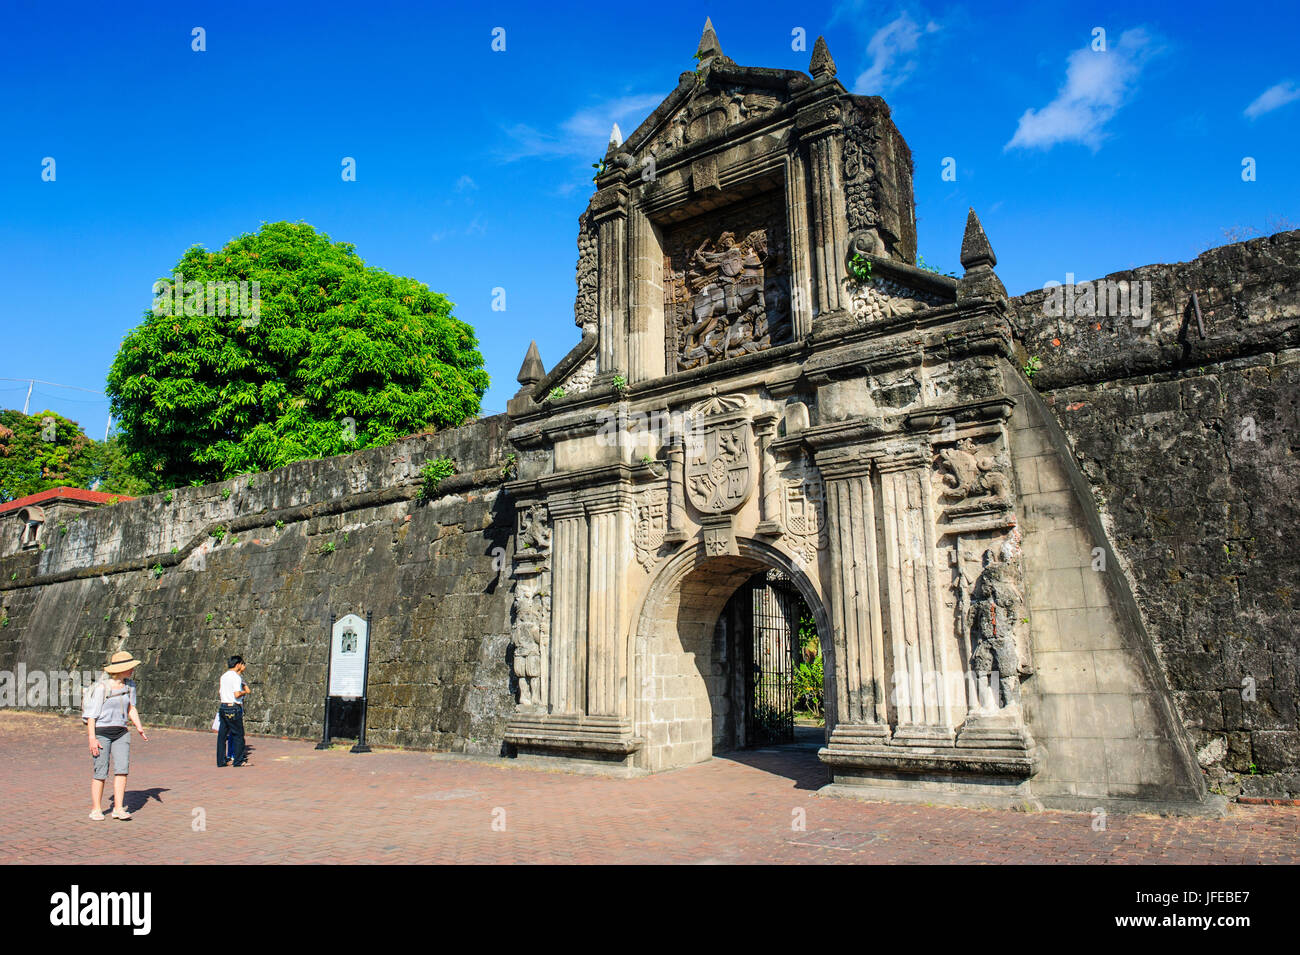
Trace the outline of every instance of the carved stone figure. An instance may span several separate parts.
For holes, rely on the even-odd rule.
[[[516,586],[514,610],[514,626],[512,634],[514,650],[513,665],[519,688],[519,705],[529,709],[542,703],[540,681],[544,637],[549,616],[549,595],[542,591],[543,576],[520,577]]]
[[[1012,565],[998,561],[992,550],[985,552],[983,569],[972,591],[970,631],[972,646],[971,666],[977,678],[979,709],[985,711],[1019,706],[1020,698],[1019,684],[1021,664],[1016,642],[1016,631],[1023,602],[1015,583]]]
[[[963,439],[952,447],[940,449],[934,459],[936,478],[942,486],[941,496],[954,501],[990,496],[1001,502],[1010,501],[1010,487],[1004,471],[1006,464],[999,456],[981,453],[982,449],[970,439]]]
[[[544,556],[549,553],[551,544],[551,531],[547,523],[547,512],[543,505],[535,504],[519,513],[516,553],[532,556]]]
[[[762,350],[789,339],[791,329],[783,209],[778,195],[771,194],[744,210],[700,217],[702,221],[687,223],[665,237],[664,290],[668,346],[675,355],[677,369],[694,368]]]
[[[724,231],[715,243],[705,240],[692,253],[692,268],[686,275],[687,284],[694,292],[691,316],[694,320],[686,334],[686,347],[682,357],[683,367],[695,367],[706,362],[720,348],[724,358],[759,350],[763,346],[756,340],[755,319],[766,312],[764,267],[771,262],[765,232],[756,229],[738,244],[732,231]],[[718,324],[724,320],[731,320],[725,331]]]

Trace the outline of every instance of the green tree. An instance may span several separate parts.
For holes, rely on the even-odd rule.
[[[79,424],[48,410],[28,416],[17,410],[0,410],[0,503],[60,486],[89,488],[93,485],[99,490],[133,496],[148,492],[148,484],[130,475],[117,435],[102,443],[88,438]]]
[[[391,442],[412,433],[458,425],[477,413],[489,382],[472,327],[452,316],[452,304],[420,282],[366,266],[349,243],[334,243],[307,224],[279,222],[234,239],[216,253],[195,245],[183,254],[168,282],[185,282],[184,302],[159,300],[125,339],[109,373],[107,391],[131,470],[160,487],[181,486]],[[232,282],[258,283],[259,306],[257,315],[222,314],[211,290]]]

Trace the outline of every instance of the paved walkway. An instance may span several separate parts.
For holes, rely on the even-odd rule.
[[[756,751],[665,774],[631,780],[581,776],[519,767],[504,760],[478,760],[394,750],[355,756],[341,749],[317,753],[310,742],[257,738],[249,768],[215,768],[215,733],[156,729],[147,744],[134,737],[126,807],[135,814],[130,822],[88,820],[90,765],[80,721],[10,710],[0,712],[0,863],[134,862],[139,863],[719,862],[730,863],[1295,863],[1300,856],[1300,808],[1235,805],[1223,819],[1110,816],[1105,831],[1095,831],[1087,814],[1048,812],[1031,814],[875,803],[815,796],[825,774],[812,751]],[[804,832],[792,827],[802,816]]]

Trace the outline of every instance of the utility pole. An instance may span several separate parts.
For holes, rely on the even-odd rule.
[[[30,399],[34,386],[35,380],[29,381],[29,386],[24,404],[23,412],[24,416],[28,414]]]

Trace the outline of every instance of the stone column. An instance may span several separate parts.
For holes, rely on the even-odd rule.
[[[593,213],[598,233],[598,290],[599,346],[598,373],[612,375],[627,371],[627,324],[626,309],[628,300],[626,283],[627,227],[626,188],[613,187],[601,192],[593,203]]]
[[[600,499],[588,502],[590,520],[589,541],[589,583],[585,598],[587,603],[586,680],[586,713],[598,716],[626,716],[627,659],[621,630],[621,608],[622,578],[628,563],[627,542],[630,538],[627,512],[628,502],[618,495],[602,495]]]
[[[588,530],[585,508],[580,501],[553,499],[548,506],[553,520],[552,539],[552,621],[549,674],[550,678],[548,701],[550,713],[584,713],[587,657]]]
[[[633,210],[628,221],[631,248],[629,286],[630,297],[628,327],[628,383],[635,383],[663,376],[666,368],[663,285],[663,252],[654,226],[643,212],[638,208]]]
[[[664,541],[672,543],[686,540],[685,521],[684,467],[685,437],[680,433],[672,433],[666,443],[669,473],[668,478],[669,489],[667,523]]]
[[[776,437],[777,413],[770,412],[756,416],[754,424],[758,446],[760,469],[760,521],[756,529],[759,535],[780,537],[783,532],[780,517],[779,487],[775,471],[775,461],[771,449],[771,441]]]
[[[818,302],[821,314],[836,312],[847,307],[842,286],[846,276],[847,232],[840,168],[839,126],[826,128],[809,145],[809,158],[812,204],[811,234],[813,250],[813,273],[816,281]]]
[[[860,742],[889,736],[886,678],[876,539],[876,508],[867,459],[853,454],[818,461],[826,489],[826,515],[831,552],[829,589],[831,622],[835,634],[837,735],[850,735]]]
[[[791,310],[794,341],[800,341],[811,333],[814,307],[810,263],[811,238],[809,231],[805,164],[797,144],[786,159],[785,188],[791,262]]]
[[[927,501],[929,472],[927,456],[921,448],[911,445],[893,450],[876,461],[881,474],[881,511],[883,516],[885,577],[894,679],[892,690],[898,701],[894,742],[918,745],[952,744],[954,737],[950,708],[943,703],[950,681],[936,610],[938,581],[934,569],[933,530],[924,526],[932,511]]]

